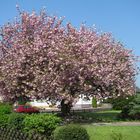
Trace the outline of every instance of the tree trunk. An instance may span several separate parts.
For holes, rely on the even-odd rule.
[[[66,116],[70,115],[70,111],[72,106],[72,103],[71,102],[65,103],[66,100],[64,99],[62,99],[61,104],[61,110],[62,116]]]

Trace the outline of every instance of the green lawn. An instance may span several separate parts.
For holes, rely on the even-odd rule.
[[[93,123],[98,122],[114,122],[123,121],[119,119],[118,120],[118,116],[121,111],[111,110],[107,110],[109,111],[90,112],[77,112],[76,114],[83,117],[84,119],[88,118],[92,118],[92,119],[88,124],[82,125],[87,129],[89,136],[90,134],[90,140],[139,140],[140,138],[140,126],[108,126],[99,126],[93,125]],[[127,121],[129,121],[128,119]]]
[[[81,116],[85,119],[87,119],[91,118],[92,121],[90,122],[113,122],[120,121],[118,118],[118,116],[121,111],[112,110],[108,110],[106,111],[92,112],[79,112],[75,113],[76,115]]]
[[[89,136],[90,134],[90,140],[139,140],[140,138],[140,126],[93,126],[92,124],[90,125],[82,125],[87,129]],[[122,139],[118,139],[121,138],[122,135]]]

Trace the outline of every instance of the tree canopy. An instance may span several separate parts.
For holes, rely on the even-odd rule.
[[[13,22],[8,23],[1,27],[0,32],[0,82],[0,95],[6,100],[16,100],[20,96],[25,96],[31,98],[40,99],[57,100],[61,101],[63,99],[72,100],[79,95],[92,96],[99,98],[130,95],[135,93],[135,77],[136,73],[135,66],[135,60],[131,50],[126,49],[120,42],[115,41],[110,33],[99,33],[95,30],[82,25],[78,30],[69,23],[65,26],[62,25],[63,19],[53,16],[49,16],[42,10],[39,15],[34,12],[30,13],[20,11],[20,16]]]

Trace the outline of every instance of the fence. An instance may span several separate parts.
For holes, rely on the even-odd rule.
[[[0,128],[0,140],[48,140],[45,136],[41,136],[37,134],[29,135],[27,133],[23,133],[22,131],[14,129],[15,128],[1,127]]]

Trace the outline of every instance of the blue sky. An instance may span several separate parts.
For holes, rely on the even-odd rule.
[[[65,16],[65,19],[64,24],[67,22],[71,22],[74,26],[78,28],[82,23],[84,23],[88,26],[93,27],[91,26],[95,25],[98,31],[109,32],[111,32],[116,40],[118,40],[122,42],[126,48],[131,49],[133,49],[134,54],[140,56],[140,48],[139,50],[140,44],[140,0],[1,0],[0,3],[0,23],[1,27],[5,22],[12,21],[18,14],[16,8],[16,4],[17,4],[21,7],[19,8],[26,10],[30,12],[33,10],[38,11],[44,7],[46,7],[48,14],[51,14],[59,16]],[[140,87],[140,75],[137,76],[136,84]],[[140,66],[140,62],[138,65]]]

